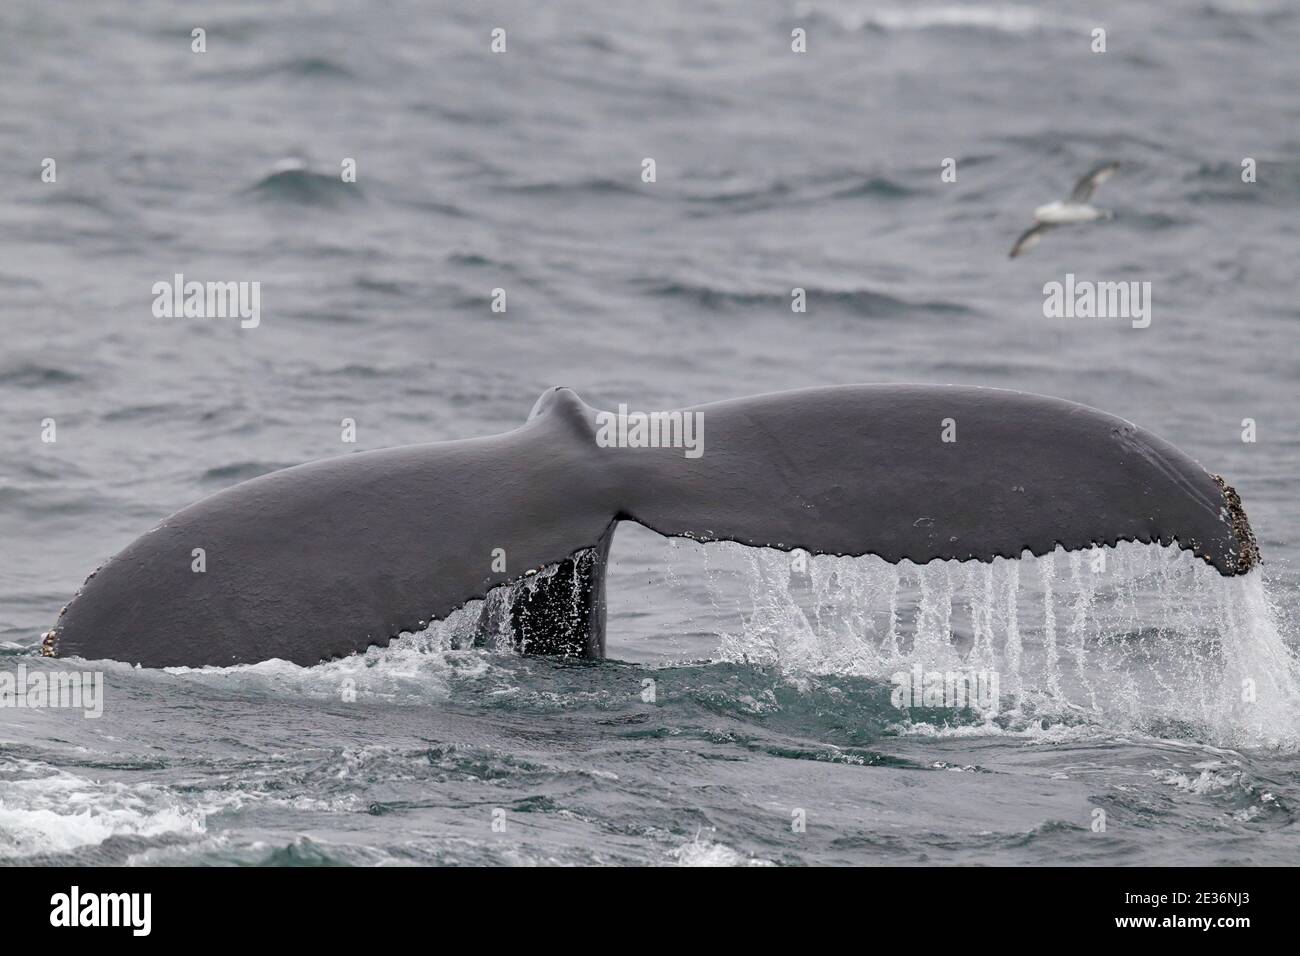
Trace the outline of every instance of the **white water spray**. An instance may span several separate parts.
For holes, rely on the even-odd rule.
[[[889,563],[874,557],[808,556],[806,572],[793,572],[789,553],[724,544],[710,545],[709,576],[714,591],[748,591],[748,602],[735,600],[738,625],[721,633],[720,658],[778,667],[788,674],[841,674],[884,679],[918,665],[925,671],[989,671],[1000,675],[1002,713],[1014,721],[1096,725],[1110,731],[1193,737],[1228,746],[1300,747],[1300,660],[1284,638],[1281,616],[1269,600],[1261,570],[1229,579],[1181,549],[1125,543],[1113,548],[982,562]]]

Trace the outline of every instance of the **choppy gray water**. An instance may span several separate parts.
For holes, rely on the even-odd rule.
[[[1086,402],[1139,422],[1225,475],[1241,490],[1267,561],[1264,576],[1227,582],[1176,553],[1121,547],[1098,572],[1090,555],[922,568],[820,558],[792,575],[788,555],[668,542],[625,525],[613,548],[609,663],[559,662],[453,647],[454,620],[367,655],[305,669],[275,662],[230,670],[155,672],[104,663],[107,699],[99,720],[55,710],[0,710],[0,860],[11,862],[1293,863],[1300,859],[1300,702],[1293,650],[1300,523],[1295,512],[1300,134],[1300,12],[1288,3],[886,3],[850,2],[471,4],[57,4],[18,0],[0,10],[0,636],[3,668],[49,669],[35,645],[88,572],[164,515],[205,494],[280,466],[352,450],[484,434],[516,426],[545,386],[569,384],[595,405],[663,408],[806,384],[931,380],[1028,389]],[[917,665],[997,671],[1002,703],[998,715],[892,707],[890,675]],[[1065,276],[1152,282],[1153,322],[1044,319],[1042,285]],[[201,280],[260,281],[262,322],[153,318],[151,285],[179,272]],[[1005,255],[1035,206],[1063,195],[1088,165],[1112,157],[1124,166],[1095,196],[1114,222],[1054,233],[1017,261]],[[358,444],[340,444],[341,419],[356,419]],[[791,313],[791,288],[807,289],[808,313]],[[939,181],[943,158],[958,160],[957,183]],[[808,30],[808,54],[789,51],[796,27]],[[1107,29],[1107,53],[1090,52],[1093,27]],[[207,29],[207,53],[191,53],[192,28]],[[343,158],[356,159],[358,183],[340,182]],[[494,27],[507,30],[507,53],[489,51]],[[1258,182],[1241,182],[1242,158],[1257,160]],[[507,289],[508,312],[489,310],[495,287]],[[643,158],[656,159],[657,183],[641,182]],[[41,182],[43,158],[57,160],[57,182]],[[57,443],[41,442],[43,419],[57,421]],[[1242,442],[1242,419],[1256,420],[1258,441]]]

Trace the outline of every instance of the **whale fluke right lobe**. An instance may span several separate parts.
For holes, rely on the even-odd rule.
[[[1181,545],[1228,575],[1248,570],[1258,558],[1252,538],[1240,543],[1220,481],[1172,445],[1126,421],[1077,403],[1010,390],[953,386],[869,385],[809,389],[699,406],[707,435],[704,454],[696,461],[665,449],[635,449],[640,458],[623,476],[634,488],[628,516],[661,533],[844,555],[874,554],[888,561],[979,560],[1080,549],[1126,541]]]

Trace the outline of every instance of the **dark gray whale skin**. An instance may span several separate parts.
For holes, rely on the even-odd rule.
[[[864,385],[807,389],[715,403],[683,410],[702,415],[703,455],[692,459],[679,448],[601,447],[596,441],[598,413],[566,388],[548,389],[520,429],[492,437],[351,454],[278,471],[229,488],[177,512],[104,564],[69,603],[42,645],[50,656],[117,660],[147,666],[222,666],[279,658],[305,665],[379,646],[537,569],[561,562],[560,570],[514,604],[510,624],[526,651],[601,657],[604,652],[604,563],[616,522],[629,519],[666,535],[841,555],[875,554],[889,562],[1008,558],[1131,541],[1175,543],[1229,575],[1245,573],[1259,557],[1236,492],[1170,444],[1122,419],[1071,402],[1008,390],[950,386]],[[206,551],[206,571],[191,570],[195,547]],[[955,420],[956,442],[941,441],[945,418]],[[495,548],[505,549],[506,571],[493,571]]]

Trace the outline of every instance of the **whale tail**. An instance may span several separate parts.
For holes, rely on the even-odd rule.
[[[1244,573],[1259,562],[1258,549],[1237,492],[1172,445],[1126,421],[1071,402],[1007,390],[943,386],[874,385],[807,389],[655,413],[594,410],[569,389],[547,389],[522,427],[499,436],[346,455],[273,473],[220,492],[168,518],[93,574],[44,641],[45,652],[158,666],[248,663],[278,657],[304,664],[363,650],[510,584],[508,605],[486,602],[479,628],[505,626],[525,653],[604,656],[605,566],[615,526],[627,519],[665,535],[836,555],[876,555],[888,561],[990,560],[1131,541],[1180,545],[1228,576]],[[196,573],[190,557],[205,548],[206,567]]]

